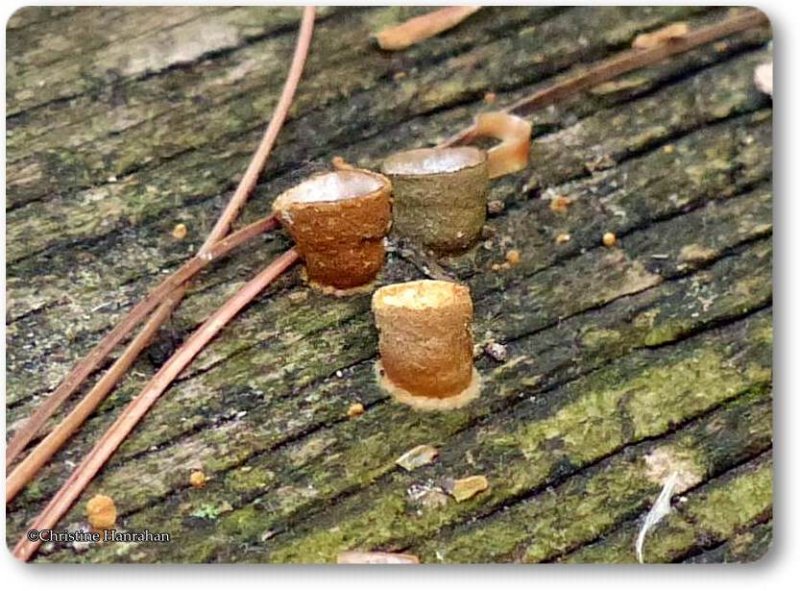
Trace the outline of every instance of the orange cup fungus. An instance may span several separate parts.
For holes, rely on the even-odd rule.
[[[421,280],[382,287],[373,294],[372,307],[379,333],[380,360],[377,365],[379,384],[398,401],[423,410],[443,410],[461,407],[478,396],[480,388],[480,378],[473,365],[473,342],[471,328],[473,308],[469,290],[466,286],[446,281]]]
[[[280,195],[273,204],[273,211],[295,241],[299,253],[304,259],[309,282],[324,291],[342,294],[366,285],[373,281],[383,265],[385,256],[384,241],[391,224],[391,182],[382,175],[359,169],[337,171],[315,176]]]

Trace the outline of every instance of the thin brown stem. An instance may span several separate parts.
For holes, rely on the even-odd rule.
[[[7,445],[6,462],[8,466],[37,434],[47,421],[68,397],[78,389],[83,382],[127,335],[136,326],[146,318],[149,313],[174,291],[208,265],[211,261],[223,256],[240,245],[277,226],[277,222],[272,215],[257,221],[233,233],[218,243],[202,257],[196,256],[185,263],[176,271],[165,279],[131,310],[124,317],[72,370],[53,393],[41,403],[23,425],[19,427]]]
[[[114,329],[71,374],[48,401],[55,399],[54,405],[36,429],[34,424],[23,426],[28,438],[20,445],[12,439],[7,456],[13,459],[64,399],[70,395],[124,336],[150,312],[160,299],[171,294],[191,276],[216,256],[217,241],[225,235],[254,188],[290,106],[308,49],[313,26],[314,8],[305,8],[295,55],[288,79],[274,116],[239,186],[197,256],[152,292],[148,298],[132,310],[120,326]],[[128,406],[82,462],[32,525],[36,529],[51,529],[75,501],[97,472],[163,392],[219,330],[272,281],[299,258],[293,248],[283,255],[247,284],[205,322],[157,373],[144,389]],[[505,109],[508,113],[523,115],[623,74],[652,65],[662,60],[724,37],[768,23],[764,14],[753,9],[651,48],[627,51],[600,63],[591,68],[524,98]],[[14,549],[14,555],[27,561],[41,543],[23,538]],[[444,146],[470,140],[476,129],[474,125],[439,145]],[[173,277],[179,276],[183,271],[187,278],[170,282]],[[195,269],[196,261],[205,261]],[[151,297],[153,303],[143,306]]]
[[[314,26],[315,7],[311,6],[304,9],[295,51],[283,90],[270,122],[258,147],[241,181],[199,252],[201,255],[209,251],[213,245],[226,234],[255,187],[280,130],[287,116],[302,73],[309,49]]]
[[[690,32],[683,36],[646,49],[634,49],[626,51],[599,63],[582,72],[576,74],[523,98],[509,106],[503,111],[522,116],[536,110],[553,104],[565,98],[626,73],[652,65],[669,57],[683,53],[721,38],[756,27],[766,25],[769,21],[763,12],[756,10],[747,10],[719,22]],[[440,148],[471,141],[476,131],[476,126],[472,125],[441,143]]]
[[[261,292],[276,278],[299,259],[296,249],[291,249],[279,257],[238,291],[203,323],[160,369],[141,392],[131,401],[118,418],[108,429],[89,453],[75,469],[65,483],[31,525],[31,529],[52,529],[80,495],[95,475],[160,396],[191,361],[219,332],[232,318]],[[27,561],[41,544],[41,540],[31,541],[24,535],[13,550],[14,557]]]
[[[7,445],[6,464],[10,465],[55,412],[97,368],[118,344],[166,297],[213,260],[244,241],[278,224],[271,217],[260,221],[230,236],[237,236],[237,242],[221,252],[216,246],[227,232],[254,188],[288,112],[308,54],[315,16],[315,7],[305,7],[292,62],[278,105],[259,146],[234,194],[198,253],[172,275],[166,279],[138,304],[79,362],[51,395],[40,404],[31,416],[16,432]],[[260,231],[258,224],[265,227]]]
[[[85,421],[121,379],[172,312],[182,298],[185,291],[185,285],[175,289],[150,318],[141,331],[131,342],[123,353],[83,399],[75,407],[31,452],[23,461],[16,466],[6,480],[6,504],[13,499]]]
[[[52,394],[40,404],[28,420],[17,430],[7,446],[6,463],[10,465],[55,412],[97,368],[111,352],[155,307],[164,298],[207,265],[210,261],[224,254],[217,247],[235,219],[254,188],[288,112],[308,54],[313,27],[315,12],[314,7],[305,7],[292,62],[278,105],[259,146],[234,194],[198,253],[171,276],[166,279],[128,313],[73,369]],[[237,237],[237,241],[231,248],[258,234],[274,227],[278,224],[270,217],[233,234],[229,238]],[[259,230],[258,224],[265,224],[264,230]]]
[[[164,281],[130,312],[73,370],[57,389],[12,438],[7,451],[7,465],[11,462],[38,432],[47,420],[96,368],[111,351],[164,297],[168,298],[114,365],[90,392],[20,467],[11,483],[9,501],[83,422],[123,376],[149,339],[183,297],[186,281],[213,260],[240,244],[277,225],[275,218],[270,216],[224,238],[253,190],[290,108],[307,56],[313,31],[315,7],[305,7],[293,58],[279,102],[260,144],[234,194],[197,255]],[[299,258],[293,248],[280,257],[249,283],[208,319],[159,371],[144,390],[125,410],[37,519],[55,524],[138,421],[185,367],[232,317],[275,278]],[[26,539],[17,544],[27,559],[35,550],[38,543],[25,550]]]

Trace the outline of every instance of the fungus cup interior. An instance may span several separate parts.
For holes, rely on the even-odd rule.
[[[378,175],[358,170],[342,170],[319,175],[307,180],[280,195],[274,202],[273,211],[285,211],[293,205],[300,204],[345,201],[369,196],[385,187],[386,182]]]
[[[406,283],[386,286],[377,291],[374,296],[376,305],[384,308],[391,307],[409,309],[420,309],[438,308],[448,305],[456,298],[458,293],[464,287],[452,282],[428,280],[422,280]]]
[[[479,165],[486,160],[486,152],[474,147],[456,147],[454,148],[424,148],[395,153],[384,161],[382,169],[385,174],[400,175],[423,175],[449,173],[457,172],[461,170]]]

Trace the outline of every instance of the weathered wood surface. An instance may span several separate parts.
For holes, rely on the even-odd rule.
[[[536,131],[529,170],[494,183],[491,196],[506,207],[488,221],[493,235],[468,255],[438,262],[394,245],[381,283],[445,272],[471,285],[476,305],[476,363],[486,382],[481,399],[463,411],[423,415],[391,402],[372,382],[377,343],[367,295],[335,300],[307,290],[296,268],[255,302],[204,352],[147,416],[60,525],[80,523],[86,500],[99,490],[116,498],[123,528],[171,532],[173,544],[103,545],[81,553],[70,547],[45,548],[38,561],[332,561],[342,549],[406,550],[426,561],[632,561],[635,535],[662,484],[645,459],[655,457],[694,476],[645,545],[647,561],[754,560],[766,552],[771,536],[771,102],[752,87],[752,70],[768,57],[768,29],[740,34],[607,84],[531,117]],[[134,301],[198,247],[237,180],[278,97],[300,15],[296,9],[135,8],[24,8],[9,21],[7,78],[7,417],[11,431]],[[670,8],[492,8],[483,10],[454,30],[401,53],[383,54],[369,42],[369,33],[414,14],[420,9],[322,8],[310,59],[290,118],[244,219],[264,215],[275,195],[339,155],[368,168],[393,150],[434,144],[487,108],[482,96],[496,91],[501,106],[574,68],[628,47],[636,34],[682,19],[694,26],[724,18],[726,9]],[[187,299],[127,380],[8,510],[8,541],[12,544],[114,416],[185,336],[246,279],[289,244],[278,232],[217,263],[194,282]],[[463,503],[418,504],[408,492],[472,474],[486,474],[491,489]],[[432,465],[407,473],[393,463],[401,453],[423,442],[440,447],[441,457]],[[509,358],[502,364],[483,355],[481,346],[492,339],[508,344]],[[576,199],[566,214],[551,211],[548,198],[559,193]],[[187,476],[197,466],[212,478],[204,489],[190,489]],[[522,252],[519,266],[492,271],[510,247]],[[367,406],[364,416],[349,421],[345,411],[356,400]],[[599,243],[603,232],[615,231],[621,244],[609,250]],[[181,221],[190,229],[185,241],[174,240],[170,230]],[[554,243],[559,232],[572,235],[566,244]]]

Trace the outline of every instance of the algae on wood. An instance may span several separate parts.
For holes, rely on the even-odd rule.
[[[661,487],[647,477],[645,457],[655,450],[691,461],[702,481],[675,500],[674,511],[647,535],[647,561],[754,561],[767,550],[771,536],[771,102],[751,85],[753,68],[768,58],[768,29],[740,34],[614,81],[534,115],[530,169],[492,183],[490,197],[506,206],[488,220],[487,238],[467,254],[434,261],[392,243],[380,285],[442,272],[468,284],[474,298],[476,352],[492,341],[505,344],[508,359],[475,358],[485,386],[477,403],[451,413],[423,416],[391,402],[373,381],[377,341],[367,295],[335,300],[308,290],[296,270],[279,281],[236,319],[171,387],[59,525],[81,522],[86,501],[99,491],[115,498],[121,528],[170,531],[174,544],[100,545],[82,553],[57,547],[36,557],[40,561],[332,561],[344,550],[409,551],[425,561],[631,561],[638,527]],[[276,101],[300,16],[293,8],[30,8],[19,10],[9,22],[7,209],[7,417],[12,429],[133,302],[198,247],[242,171]],[[564,71],[627,47],[636,35],[678,20],[697,26],[724,18],[727,8],[539,8],[485,8],[448,33],[396,54],[383,54],[370,43],[368,34],[425,9],[322,9],[309,63],[290,117],[244,218],[264,215],[275,196],[312,172],[328,169],[333,155],[374,170],[393,151],[432,145],[469,123],[492,91],[501,107]],[[278,232],[216,263],[193,283],[188,298],[121,386],[8,509],[8,542],[13,543],[121,408],[193,328],[243,282],[290,243]],[[460,504],[443,493],[445,482],[485,474],[491,488]],[[423,443],[439,450],[437,461],[408,472],[394,463],[403,453]],[[519,265],[493,270],[510,248],[521,252]],[[196,45],[152,53],[161,43],[190,37]],[[565,213],[549,209],[549,196],[573,198]],[[197,468],[209,477],[203,489],[187,484]],[[170,236],[177,222],[189,229],[183,241]],[[365,414],[350,421],[346,412],[357,401]],[[600,240],[610,230],[619,240],[610,250]],[[573,236],[565,245],[554,243],[559,232]]]

